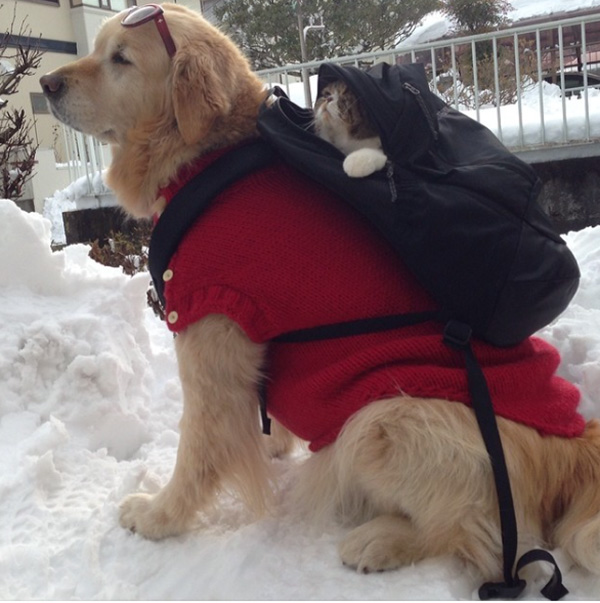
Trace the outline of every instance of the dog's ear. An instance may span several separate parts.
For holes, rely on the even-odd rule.
[[[228,113],[231,107],[230,101],[224,90],[223,79],[226,79],[226,74],[219,74],[214,59],[208,48],[187,47],[178,50],[174,58],[172,93],[174,111],[178,129],[187,145],[200,142],[210,131],[216,119]]]

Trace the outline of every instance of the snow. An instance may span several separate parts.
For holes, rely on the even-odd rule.
[[[203,516],[203,527],[184,536],[156,543],[128,533],[118,526],[118,503],[126,494],[141,489],[153,492],[168,480],[174,464],[178,438],[177,425],[181,408],[181,394],[170,333],[145,306],[146,274],[128,278],[117,269],[102,266],[89,259],[86,245],[70,246],[59,252],[50,252],[51,223],[40,215],[23,213],[10,201],[0,201],[0,319],[4,331],[0,343],[0,496],[3,518],[0,528],[0,599],[369,599],[455,600],[477,598],[478,577],[454,557],[431,559],[395,572],[364,576],[341,566],[335,547],[344,530],[334,524],[316,534],[286,506],[285,485],[293,480],[299,457],[274,462],[284,484],[278,509],[274,516],[254,522],[234,498],[222,497],[219,509]],[[558,347],[564,358],[559,372],[582,388],[582,411],[588,418],[600,412],[600,226],[568,234],[567,239],[582,267],[581,287],[572,304],[558,320],[541,331],[542,336]],[[600,579],[568,567],[563,559],[563,572],[573,600],[595,598],[600,594]],[[539,581],[528,586],[527,598],[539,600]]]
[[[567,98],[564,104],[565,121],[563,118],[563,102],[559,85],[543,82],[526,84],[522,95],[519,115],[519,106],[515,104],[501,106],[499,113],[495,107],[482,106],[477,117],[475,110],[458,107],[461,111],[480,122],[494,132],[508,148],[534,147],[546,144],[558,144],[569,141],[582,141],[600,137],[600,123],[594,116],[600,114],[600,89],[588,88],[587,98],[582,94],[581,99],[574,96]],[[519,123],[523,124],[521,141]],[[563,123],[567,124],[564,132]]]

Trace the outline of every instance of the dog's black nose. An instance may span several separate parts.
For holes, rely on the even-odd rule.
[[[41,77],[40,79],[40,83],[44,93],[48,97],[56,97],[60,95],[64,91],[65,87],[65,81],[63,77],[59,75],[48,74]]]

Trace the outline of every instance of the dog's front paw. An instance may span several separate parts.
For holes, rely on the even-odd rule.
[[[371,572],[388,570],[397,568],[400,564],[390,554],[389,548],[387,544],[378,539],[365,538],[363,534],[357,534],[355,529],[348,537],[344,539],[340,545],[339,550],[340,556],[344,564],[357,570],[357,572],[366,574]]]
[[[359,573],[367,573],[395,569],[415,560],[410,542],[405,542],[406,528],[404,519],[388,516],[381,516],[356,528],[349,533],[339,546],[339,553],[344,564],[356,569]]]
[[[161,500],[160,495],[153,495],[140,493],[127,496],[120,505],[120,523],[122,527],[151,540],[159,540],[171,536],[179,535],[188,529],[188,522],[174,515]]]

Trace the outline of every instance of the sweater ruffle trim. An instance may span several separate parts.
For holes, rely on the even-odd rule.
[[[168,282],[165,287],[166,305],[166,316],[177,314],[177,320],[167,322],[169,329],[173,332],[179,333],[192,324],[211,314],[219,314],[227,316],[241,327],[249,338],[256,343],[264,343],[277,334],[265,313],[251,298],[242,292],[228,287],[216,285],[197,289],[186,295],[180,295],[175,304],[171,299]]]

